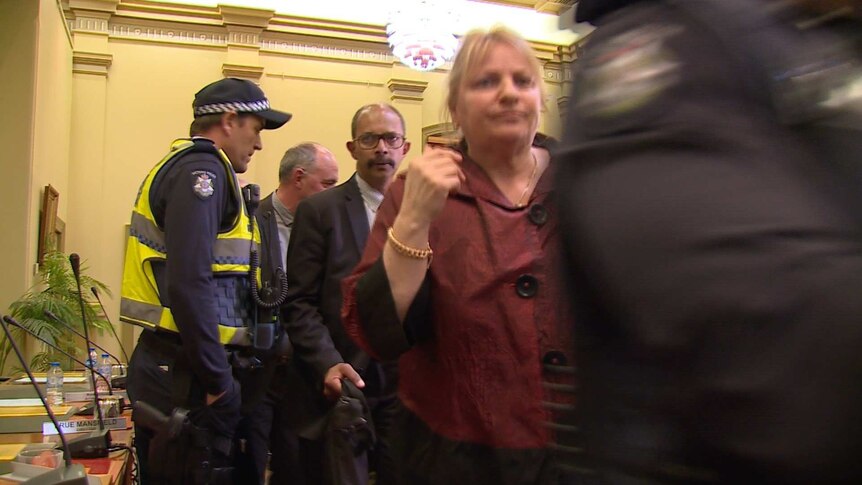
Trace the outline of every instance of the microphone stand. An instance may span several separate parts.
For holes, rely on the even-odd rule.
[[[60,324],[65,328],[72,332],[77,336],[81,338],[85,338],[85,336],[73,327],[62,320],[55,314],[49,310],[44,310],[44,314],[56,322]],[[114,355],[105,349],[94,342],[91,342],[93,346],[107,354],[119,364],[123,363]],[[95,362],[94,365],[95,368]]]
[[[99,404],[98,389],[96,383],[96,372],[90,374],[90,380],[93,388],[94,398],[95,413],[98,417],[99,430],[91,432],[89,436],[78,440],[76,443],[80,443],[80,448],[76,448],[70,451],[74,452],[78,451],[79,456],[96,457],[107,457],[111,441],[110,432],[105,428],[103,414]],[[69,257],[70,264],[76,281],[78,298],[81,311],[82,321],[82,326],[86,342],[89,348],[93,347],[89,335],[85,308],[83,296],[81,289],[80,268],[80,256],[76,253],[72,253]]]
[[[103,314],[110,325],[110,329],[118,344],[122,353],[124,356],[127,365],[129,361],[129,358],[113,324],[109,317],[107,312],[101,300],[96,286],[92,286],[90,289],[99,304]],[[118,361],[121,365],[123,363]]]
[[[77,292],[82,318],[82,326],[85,338],[88,348],[92,348],[93,346],[89,337],[86,314],[83,297],[81,290],[80,273],[80,257],[76,252],[69,255],[69,259],[77,285]],[[95,378],[95,374],[91,373],[90,378],[94,393],[94,404],[98,416],[100,431],[105,432],[102,413],[98,400],[98,392]],[[95,367],[96,362],[92,362],[92,367]]]
[[[0,324],[15,353],[36,391],[38,396],[44,407],[49,418],[57,430],[62,445],[63,457],[65,465],[61,468],[49,471],[23,483],[31,485],[88,485],[88,480],[84,465],[72,463],[69,445],[56,417],[37,384],[34,377],[10,331],[6,323],[12,319],[8,316],[3,316]]]
[[[110,387],[110,381],[101,373],[95,370],[95,366],[89,366],[83,361],[37,334],[31,330],[23,326],[13,318],[9,316],[4,316],[3,318],[7,323],[16,327],[45,344],[51,348],[63,354],[63,355],[90,370],[96,375],[109,384],[109,395],[113,395],[113,392]]]

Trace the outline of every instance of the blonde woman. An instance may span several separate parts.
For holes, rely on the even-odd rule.
[[[399,358],[399,397],[403,404],[403,416],[393,438],[394,455],[401,460],[404,483],[537,484],[560,483],[550,450],[556,438],[553,429],[566,430],[561,414],[572,407],[571,331],[561,314],[556,281],[552,274],[557,253],[555,209],[551,206],[552,172],[544,137],[536,137],[544,96],[541,68],[527,42],[506,28],[468,33],[449,77],[448,111],[463,135],[462,143],[454,149],[428,148],[393,185],[379,210],[363,258],[352,276],[345,280],[344,324],[351,336],[372,355],[382,359]]]

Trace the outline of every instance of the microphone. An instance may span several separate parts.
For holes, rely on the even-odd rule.
[[[83,334],[78,331],[73,327],[61,319],[55,314],[49,310],[44,310],[44,314],[53,320],[72,332],[79,337],[85,338]],[[123,363],[114,355],[108,351],[104,348],[93,342],[94,347],[109,355],[113,359],[119,364]]]
[[[104,375],[96,370],[94,366],[89,366],[83,361],[42,337],[31,330],[23,326],[16,320],[10,316],[4,316],[3,319],[7,323],[16,327],[45,344],[64,355],[68,358],[85,367],[85,369],[89,369],[96,375],[107,383],[111,382]],[[112,389],[109,394],[113,395]]]
[[[89,454],[93,457],[104,457],[108,455],[108,449],[110,446],[110,432],[104,427],[104,419],[99,401],[98,392],[98,387],[96,384],[96,372],[90,373],[90,380],[93,388],[95,413],[98,417],[99,430],[91,432],[91,435],[78,441],[88,441],[83,452]],[[69,257],[70,264],[72,268],[76,282],[77,292],[81,313],[84,336],[88,348],[94,348],[92,341],[89,337],[88,324],[87,320],[84,300],[81,288],[80,267],[80,256],[76,253],[71,253]],[[92,362],[92,367],[95,367],[96,363]]]
[[[116,340],[119,346],[124,357],[126,363],[129,363],[129,358],[120,339],[112,322],[109,317],[101,300],[96,286],[92,286],[90,289],[99,304],[102,311],[105,317],[108,321],[110,325],[110,329]]]
[[[88,485],[88,479],[84,466],[80,464],[72,464],[71,455],[68,443],[56,417],[38,386],[34,377],[10,331],[6,323],[12,318],[4,315],[0,324],[18,359],[28,376],[51,421],[57,430],[62,445],[63,457],[65,464],[62,468],[52,470],[27,481],[26,483],[33,485]]]
[[[86,316],[85,306],[83,296],[81,289],[80,270],[80,256],[76,253],[71,253],[69,257],[70,264],[76,281],[78,298],[82,317],[82,326],[84,333],[84,337],[88,348],[95,348],[89,337],[88,326]],[[105,432],[102,413],[98,400],[98,391],[95,378],[95,374],[91,373],[90,378],[94,393],[94,405],[98,415],[100,431]],[[92,361],[92,367],[95,368],[96,363]]]
[[[104,422],[100,409],[97,415],[100,429],[92,432],[90,435],[75,439],[71,443],[69,450],[74,458],[99,458],[108,456],[108,449],[110,446],[110,435],[108,430],[104,429]],[[94,366],[88,367],[85,363],[69,353],[30,330],[23,326],[10,316],[3,316],[3,321],[20,329],[54,349],[60,352],[77,363],[84,365],[85,368],[90,368],[92,372],[91,378],[94,383],[96,374],[104,380],[109,383],[108,379],[102,374],[95,370]],[[99,409],[97,397],[94,405]],[[109,394],[113,395],[113,391],[109,387]]]
[[[69,257],[70,264],[75,277],[76,281],[80,281],[80,256],[76,253],[72,253]]]

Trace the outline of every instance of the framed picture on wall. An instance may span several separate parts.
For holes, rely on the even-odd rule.
[[[62,241],[62,237],[58,240],[56,229],[58,219],[57,215],[59,196],[59,192],[50,185],[44,187],[41,215],[39,229],[38,256],[37,260],[40,265],[43,262],[45,253],[52,249],[55,250],[60,249],[58,243]],[[65,230],[65,225],[61,225],[61,232]]]
[[[65,222],[61,219],[58,216],[55,221],[54,232],[54,249],[61,252],[65,251]]]

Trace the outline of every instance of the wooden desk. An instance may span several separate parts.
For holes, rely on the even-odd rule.
[[[101,485],[126,485],[132,483],[131,478],[133,455],[127,450],[120,450],[109,453],[109,457],[96,460],[108,460],[106,473],[91,474],[90,468],[95,460],[81,460],[73,459],[74,462],[83,464],[88,470],[88,474],[99,479]],[[0,444],[27,443],[59,442],[59,435],[44,436],[40,433],[7,433],[0,435]],[[111,443],[131,446],[133,435],[133,429],[110,430]],[[0,485],[14,484],[19,483],[0,478]],[[131,426],[131,412],[127,410],[123,415]],[[66,434],[67,440],[71,440],[81,434]],[[104,464],[100,467],[104,469]]]

